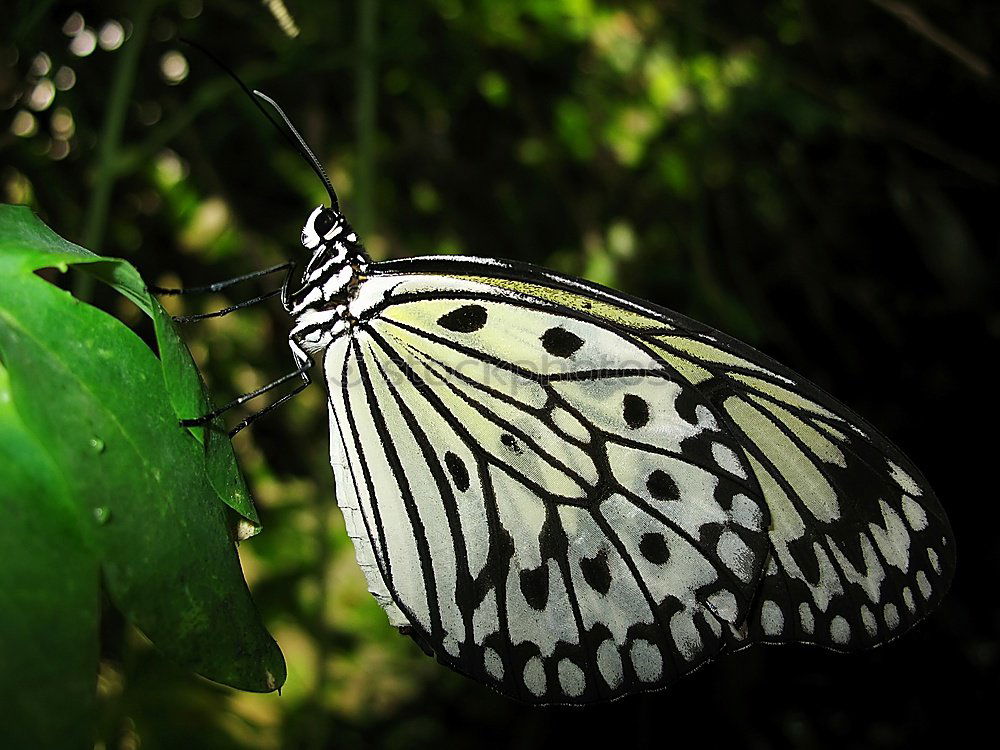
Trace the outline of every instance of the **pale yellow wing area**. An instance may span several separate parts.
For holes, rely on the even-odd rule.
[[[954,545],[948,520],[928,482],[900,450],[858,416],[805,379],[744,344],[675,313],[620,297],[613,292],[568,279],[566,284],[554,283],[549,282],[477,276],[479,282],[607,323],[650,348],[676,374],[705,394],[737,441],[766,500],[770,516],[771,554],[752,617],[734,637],[775,642],[812,642],[842,651],[873,645],[901,633],[933,609],[947,590],[954,570]]]

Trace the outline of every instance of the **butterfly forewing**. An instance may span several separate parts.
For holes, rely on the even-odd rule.
[[[666,685],[724,648],[728,631],[748,616],[767,553],[767,512],[750,466],[708,400],[669,370],[655,350],[594,318],[530,300],[471,280],[437,278],[438,293],[427,294],[427,277],[396,277],[386,289],[371,285],[371,305],[349,341],[338,341],[326,355],[333,414],[348,466],[348,513],[359,514],[368,537],[354,542],[371,546],[358,559],[375,559],[381,578],[369,586],[378,594],[382,585],[422,642],[444,662],[519,699],[540,703],[587,702]]]

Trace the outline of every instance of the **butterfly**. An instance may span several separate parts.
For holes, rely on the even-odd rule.
[[[281,383],[300,380],[274,407],[309,384],[311,368],[319,364],[328,392],[330,451],[338,502],[369,589],[392,623],[440,662],[514,699],[533,704],[586,704],[662,688],[714,658],[754,643],[809,643],[844,652],[879,645],[905,632],[937,606],[947,590],[955,568],[955,544],[946,514],[926,479],[904,454],[865,420],[808,381],[755,349],[683,315],[592,283],[522,263],[470,257],[425,257],[372,263],[317,159],[275,102],[255,91],[281,115],[292,141],[326,185],[332,204],[313,209],[300,236],[310,258],[300,274],[290,263],[261,272],[286,271],[280,299],[293,320],[289,339],[296,370],[268,386],[189,424],[198,424]],[[271,406],[235,427],[242,429]]]

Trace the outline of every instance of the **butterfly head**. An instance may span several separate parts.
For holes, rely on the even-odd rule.
[[[286,306],[297,322],[291,334],[307,349],[321,350],[329,343],[328,339],[349,324],[347,308],[358,285],[364,276],[369,260],[354,229],[339,210],[319,205],[310,215],[302,230],[301,243],[312,254],[302,274],[300,288],[289,294]]]
[[[306,249],[313,252],[338,240],[344,241],[350,228],[345,217],[337,210],[320,205],[309,216],[302,230],[301,237],[301,242]],[[351,239],[356,242],[356,236]]]

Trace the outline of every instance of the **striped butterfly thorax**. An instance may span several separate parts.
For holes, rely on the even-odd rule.
[[[754,349],[684,316],[593,284],[523,264],[457,256],[371,263],[341,212],[319,206],[308,219],[301,238],[313,256],[292,299],[292,348],[321,358],[329,393],[332,459],[339,503],[369,588],[391,620],[445,664],[519,700],[535,703],[587,703],[663,687],[718,654],[752,642],[813,643],[844,652],[888,641],[921,620],[943,597],[954,571],[954,545],[947,517],[925,479],[902,452],[857,415],[807,381]]]

